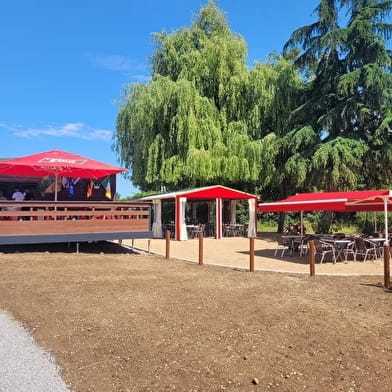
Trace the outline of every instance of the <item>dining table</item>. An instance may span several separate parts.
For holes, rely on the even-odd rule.
[[[347,238],[347,239],[322,238],[321,241],[328,243],[330,243],[335,249],[335,258],[334,262],[338,261],[339,259],[343,261],[344,250],[347,246],[349,244],[353,241]]]
[[[385,244],[385,238],[367,238],[367,240],[375,244],[376,246],[376,252],[378,257],[381,258],[383,257],[384,251],[383,245]]]
[[[196,238],[197,235],[199,230],[199,225],[190,224],[186,224],[186,228],[188,233],[188,236],[191,238]]]

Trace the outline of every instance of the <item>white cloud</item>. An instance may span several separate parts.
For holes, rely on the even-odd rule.
[[[87,53],[85,56],[93,65],[109,70],[117,72],[121,72],[126,75],[126,77],[133,81],[138,82],[144,82],[148,81],[151,77],[148,72],[147,65],[127,58],[121,55],[114,54],[104,55]]]
[[[140,83],[144,83],[148,82],[151,78],[151,76],[146,74],[132,74],[130,73],[126,75],[128,79],[132,80],[132,81]]]
[[[73,123],[68,123],[58,127],[51,127],[51,126],[35,128],[26,128],[10,126],[0,122],[0,127],[5,128],[10,131],[15,136],[23,138],[28,138],[30,139],[42,137],[54,137],[71,138],[87,140],[98,140],[107,141],[112,139],[113,131],[109,130],[90,127],[82,122],[77,122]]]
[[[120,55],[98,55],[88,54],[86,57],[95,65],[99,66],[103,68],[115,71],[129,71],[135,68],[135,63],[128,59]]]

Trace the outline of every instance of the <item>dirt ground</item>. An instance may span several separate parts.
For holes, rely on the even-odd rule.
[[[392,337],[391,333],[392,293],[383,289],[383,276],[318,276],[311,278],[306,275],[260,272],[250,273],[236,269],[196,264],[142,253],[136,254],[115,244],[100,243],[81,246],[79,255],[66,246],[0,248],[0,308],[9,312],[30,330],[39,345],[52,353],[62,370],[63,378],[74,391],[185,391],[189,392],[240,391],[392,391]]]

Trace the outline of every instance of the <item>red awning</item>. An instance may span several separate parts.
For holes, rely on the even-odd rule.
[[[334,192],[304,193],[298,194],[282,200],[269,203],[261,203],[258,207],[260,212],[277,212],[300,211],[329,210],[346,212],[353,211],[383,211],[385,206],[386,201],[388,210],[392,210],[392,190],[366,190],[364,191]]]

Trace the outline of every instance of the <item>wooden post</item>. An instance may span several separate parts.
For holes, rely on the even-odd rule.
[[[384,288],[389,289],[391,288],[390,283],[390,247],[387,245],[385,245],[384,248]]]
[[[254,237],[250,237],[250,266],[249,270],[250,272],[254,272]]]
[[[169,230],[166,230],[165,234],[166,244],[166,254],[165,258],[168,259],[170,258],[170,234],[171,234]]]
[[[315,276],[315,248],[314,241],[309,241],[309,258],[310,272],[310,276],[313,277]]]
[[[199,243],[199,265],[202,266],[203,266],[204,262],[203,255],[203,233],[199,233],[198,235]]]

